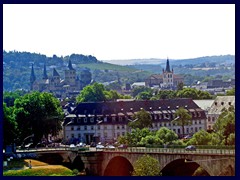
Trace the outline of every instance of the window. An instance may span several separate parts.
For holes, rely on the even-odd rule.
[[[80,126],[79,127],[78,125],[77,130],[80,130]]]
[[[73,125],[71,128],[72,132],[74,129]]]
[[[122,118],[123,117],[119,116],[119,122],[122,122]]]
[[[195,126],[195,132],[199,131],[198,130],[197,126],[196,128]]]
[[[91,123],[95,122],[94,121],[94,117],[91,117],[90,120]]]
[[[198,117],[201,117],[201,112],[198,112]]]
[[[98,130],[100,130],[100,126],[98,124],[97,128],[98,126]]]
[[[74,138],[74,134],[71,134],[71,137]]]
[[[104,130],[107,130],[107,126],[104,126]]]
[[[118,125],[117,128],[118,129],[120,129]]]
[[[84,126],[84,130],[87,130],[87,126]]]
[[[201,120],[199,120],[199,124],[201,124]]]
[[[112,117],[112,122],[115,122],[116,121],[116,117]]]
[[[215,120],[215,117],[212,117],[212,122],[216,121]]]
[[[122,125],[122,129],[125,129],[125,127],[126,126]]]
[[[81,138],[81,134],[79,132],[78,137],[79,138]]]
[[[91,130],[94,130],[94,126],[91,126]]]
[[[87,123],[87,118],[85,116],[84,121],[84,123]]]
[[[231,102],[228,102],[229,106],[231,106]]]
[[[212,117],[208,117],[208,122],[210,122],[211,118]]]
[[[125,134],[125,132],[122,132],[122,136],[126,135]]]

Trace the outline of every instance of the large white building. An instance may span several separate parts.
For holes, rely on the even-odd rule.
[[[70,143],[84,142],[88,144],[99,141],[104,142],[112,142],[116,141],[119,136],[125,134],[131,130],[127,126],[129,119],[133,119],[133,115],[142,109],[146,110],[150,113],[153,122],[152,126],[152,130],[157,130],[162,127],[166,127],[172,130],[178,134],[178,135],[182,135],[182,128],[175,123],[177,122],[171,121],[174,119],[176,110],[181,107],[184,107],[192,117],[192,124],[188,126],[185,126],[185,134],[192,134],[197,132],[202,129],[206,129],[206,116],[205,111],[200,108],[192,99],[185,98],[181,99],[166,99],[150,101],[129,101],[107,102],[85,103],[81,103],[73,110],[71,114],[67,115],[63,124],[64,140]]]

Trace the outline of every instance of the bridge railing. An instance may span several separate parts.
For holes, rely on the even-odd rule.
[[[129,147],[126,149],[118,149],[120,148],[112,149],[104,149],[104,151],[113,151],[128,152],[153,153],[185,153],[202,154],[223,154],[227,155],[228,154],[235,155],[235,149],[229,149],[231,148],[225,149],[209,149],[197,148],[196,151],[188,151],[184,149],[186,148],[155,148],[137,147]]]

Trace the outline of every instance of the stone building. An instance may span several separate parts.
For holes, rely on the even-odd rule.
[[[65,75],[64,79],[62,79],[56,69],[57,68],[53,68],[53,71],[51,76],[47,75],[46,67],[45,63],[44,65],[42,78],[37,80],[36,76],[35,75],[33,65],[32,66],[30,80],[30,90],[32,91],[47,92],[53,93],[56,97],[61,98],[63,98],[75,96],[79,94],[80,90],[91,82],[91,72],[88,70],[83,70],[80,75],[80,79],[72,65],[71,61],[70,59],[67,67],[64,71],[64,75]]]
[[[162,73],[163,74],[153,74],[145,80],[145,82],[146,86],[151,87],[159,87],[161,89],[176,89],[178,84],[182,82],[183,82],[184,78],[180,75],[174,74],[173,67],[172,70],[170,69],[169,60],[167,59],[166,65],[166,69],[164,70],[163,68]]]
[[[217,96],[213,103],[208,111],[207,118],[207,130],[209,131],[213,130],[213,126],[216,122],[219,116],[224,108],[227,109],[231,106],[233,106],[235,109],[235,96]]]

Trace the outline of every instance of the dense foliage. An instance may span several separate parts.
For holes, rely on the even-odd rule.
[[[91,84],[83,88],[83,89],[80,93],[76,98],[76,102],[78,103],[85,102],[96,102],[109,101],[113,101],[117,99],[128,99],[132,97],[128,96],[125,96],[118,93],[114,90],[111,90],[107,91],[104,86],[103,84],[97,83],[93,83],[95,84]]]
[[[134,176],[159,176],[161,175],[160,170],[160,165],[157,159],[154,158],[147,154],[145,154],[136,161],[133,166],[134,170],[132,174]]]
[[[20,145],[24,142],[25,143],[29,143],[24,141],[25,138],[33,134],[34,134],[33,140],[35,144],[39,142],[44,134],[46,138],[48,134],[56,135],[61,129],[61,123],[63,119],[63,112],[59,101],[49,93],[45,93],[33,92],[19,97],[14,100],[14,106],[7,106],[6,103],[3,103],[4,115],[4,146],[14,142]]]

